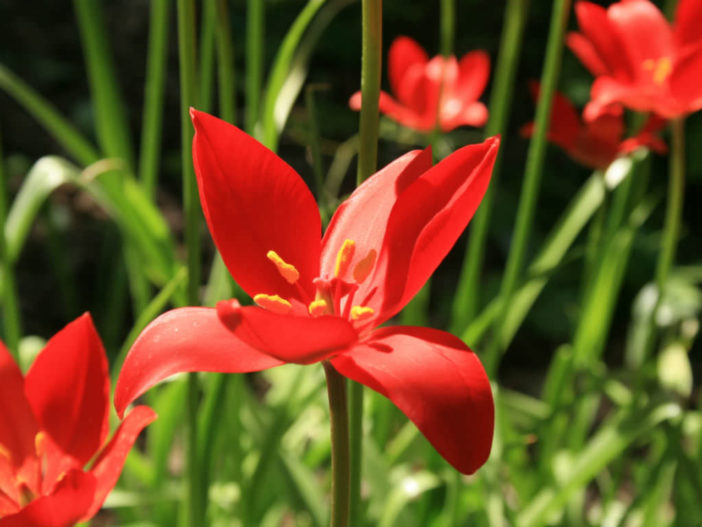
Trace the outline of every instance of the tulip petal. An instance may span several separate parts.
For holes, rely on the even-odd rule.
[[[300,176],[286,163],[270,150],[236,127],[205,113],[192,110],[191,114],[196,132],[193,144],[194,162],[204,214],[216,245],[233,277],[250,296],[263,293],[309,301],[300,297],[299,289],[286,281],[266,256],[269,251],[274,251],[286,262],[296,267],[300,274],[299,284],[310,297],[314,296],[312,281],[318,274],[321,232],[321,223],[316,201]]]
[[[475,472],[488,458],[491,447],[494,423],[494,408],[489,381],[479,360],[459,339],[447,333],[433,329],[416,327],[388,327],[375,331],[369,340],[332,359],[333,366],[343,375],[367,386],[388,398],[413,421],[441,455],[459,471],[468,474]]]
[[[311,364],[325,359],[358,340],[358,336],[352,325],[348,321],[337,316],[323,316],[317,317],[277,314],[258,307],[242,307],[230,301],[218,302],[217,311],[220,319],[233,333],[237,338],[251,346],[271,356],[288,363]]]
[[[86,313],[68,325],[51,338],[34,362],[27,375],[25,383],[27,397],[42,430],[48,433],[61,449],[83,464],[93,457],[106,438],[109,428],[109,386],[108,365],[103,346],[92,322],[90,315]]]
[[[674,28],[674,35],[677,45],[682,48],[689,45],[696,46],[702,44],[702,31],[700,31],[700,20],[702,20],[702,3],[698,0],[679,0],[676,9]]]
[[[405,106],[394,99],[390,95],[385,92],[381,92],[379,100],[379,111],[395,121],[409,128],[424,132],[430,132],[435,126],[435,117],[427,119],[423,113],[418,113],[416,109],[408,106]],[[417,98],[423,99],[422,91]],[[423,102],[420,106],[423,108]]]
[[[182,372],[203,371],[230,373],[244,373],[266,369],[282,364],[277,360],[262,353],[236,338],[219,320],[215,308],[186,307],[169,311],[156,318],[142,332],[132,347],[125,361],[115,388],[114,402],[118,415],[122,416],[127,406],[145,391],[171,375]]]
[[[694,47],[690,46],[685,54],[677,61],[669,79],[669,84],[671,93],[684,109],[684,113],[696,111],[702,107],[702,75],[702,44]]]
[[[409,37],[404,36],[400,36],[393,41],[388,53],[388,73],[391,89],[397,96],[399,101],[408,105],[411,95],[411,90],[407,84],[406,74],[410,68],[417,65],[422,66],[429,60],[428,56],[418,43]]]
[[[374,309],[376,314],[373,322],[377,325],[399,311],[420,289],[452,247],[469,222],[481,201],[489,182],[499,146],[499,137],[493,137],[482,143],[461,148],[421,175],[400,195],[388,218],[388,223],[373,274],[356,294],[357,303]]]
[[[82,519],[89,519],[84,516],[90,505],[95,489],[95,478],[91,475],[78,470],[72,470],[66,473],[50,495],[41,496],[34,500],[15,514],[0,519],[0,527],[70,527]]]
[[[9,485],[9,481],[5,480],[17,474],[26,480],[32,490],[36,490],[38,486],[37,473],[37,462],[35,452],[34,443],[38,428],[30,405],[25,396],[24,381],[21,371],[5,346],[0,341],[0,465],[0,472],[2,480],[0,484],[0,490]]]
[[[623,79],[633,79],[634,73],[629,57],[619,34],[615,31],[606,11],[602,6],[586,1],[580,1],[575,3],[575,10],[579,26],[585,38],[589,40],[607,69],[610,75]]]
[[[418,150],[411,151],[392,162],[369,178],[361,185],[337,208],[325,233],[322,244],[321,267],[322,276],[330,277],[334,276],[337,254],[347,239],[355,241],[355,258],[351,265],[363,258],[372,250],[379,251],[387,226],[388,219],[398,197],[403,191],[432,166],[432,151],[428,148],[422,151]]]
[[[91,506],[84,518],[86,520],[94,515],[101,507],[107,496],[117,482],[127,456],[138,436],[145,427],[155,420],[157,416],[151,408],[144,406],[138,406],[128,414],[93,464],[90,472],[96,479],[96,488]]]
[[[650,78],[652,74],[643,67],[644,61],[664,57],[672,60],[673,52],[673,35],[670,25],[657,7],[648,0],[630,0],[613,4],[607,10],[607,15],[613,27],[626,47],[627,53],[635,67],[639,66],[639,74]]]
[[[482,94],[488,82],[490,71],[490,59],[488,54],[483,51],[473,51],[464,55],[460,60],[458,64],[458,77],[455,90],[455,96],[466,102],[476,101]]]
[[[610,73],[608,67],[598,53],[591,41],[582,34],[575,32],[570,32],[566,37],[566,44],[570,49],[583,64],[594,76],[605,75]]]

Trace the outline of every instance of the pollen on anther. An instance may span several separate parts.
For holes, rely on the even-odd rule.
[[[46,437],[45,432],[41,431],[35,435],[35,450],[37,457],[42,457],[44,454],[46,449],[45,448]]]
[[[329,304],[323,299],[318,299],[311,302],[308,307],[309,314],[314,317],[330,314]]]
[[[357,321],[362,321],[367,319],[374,315],[374,309],[366,306],[357,305],[352,307],[350,314],[352,320]]]
[[[287,314],[291,308],[290,302],[277,295],[258,294],[254,296],[254,302],[261,307],[276,314]]]
[[[269,250],[266,255],[269,260],[273,262],[281,276],[290,284],[294,284],[299,278],[299,272],[294,265],[285,262],[274,250]]]
[[[366,256],[357,263],[354,269],[353,274],[354,280],[359,284],[363,282],[369,275],[376,261],[377,253],[375,249],[371,249]]]
[[[343,277],[349,267],[355,251],[355,241],[348,239],[346,239],[337,254],[335,270],[335,277]]]

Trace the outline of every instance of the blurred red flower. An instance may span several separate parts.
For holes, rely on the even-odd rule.
[[[136,407],[121,424],[109,442],[105,444],[109,431],[109,386],[108,365],[103,347],[89,314],[85,314],[68,325],[53,337],[37,357],[25,378],[4,345],[0,344],[0,527],[66,527],[91,518],[99,509],[118,478],[128,453],[141,430],[157,417],[149,407]],[[83,467],[95,457],[88,470]]]
[[[668,119],[682,116],[702,108],[702,32],[699,25],[702,20],[702,0],[679,0],[673,27],[650,0],[622,0],[606,8],[586,1],[577,2],[575,9],[581,33],[573,32],[568,35],[566,43],[596,78],[591,90],[591,101],[586,108],[585,117],[589,120],[594,118],[612,103],[620,103],[633,110],[654,112]]]
[[[448,57],[436,56],[430,59],[424,50],[411,38],[402,36],[395,39],[390,48],[388,58],[388,72],[391,89],[396,98],[385,92],[380,93],[379,110],[402,125],[424,132],[431,132],[438,126],[444,133],[463,125],[482,126],[487,121],[488,111],[484,104],[478,101],[488,81],[490,70],[490,58],[484,51],[474,51],[466,54],[459,61],[452,55]],[[361,93],[357,92],[350,98],[351,109],[361,110]]]
[[[652,115],[637,136],[622,140],[625,129],[622,105],[611,105],[603,109],[593,120],[583,122],[571,102],[562,93],[556,93],[554,97],[547,138],[567,152],[569,156],[581,164],[594,169],[605,169],[619,156],[633,151],[640,147],[646,147],[659,153],[665,153],[668,149],[666,143],[655,134],[665,126],[665,120]],[[538,100],[540,88],[537,82],[530,84],[530,90],[535,101]],[[522,127],[522,133],[526,136],[532,136],[534,124],[533,122]]]
[[[443,457],[461,472],[472,473],[486,461],[491,448],[494,413],[490,384],[478,358],[456,336],[437,330],[418,327],[377,327],[401,310],[425,283],[467,225],[486,191],[498,149],[499,138],[462,148],[432,168],[431,150],[408,152],[367,180],[337,210],[322,240],[320,215],[314,198],[300,176],[279,157],[239,129],[209,115],[192,110],[196,132],[193,149],[202,206],[213,238],[233,277],[259,306],[242,307],[235,300],[220,302],[216,308],[190,307],[173,310],[160,316],[142,332],[127,356],[116,388],[115,403],[119,413],[140,394],[169,375],[185,371],[251,372],[289,363],[308,364],[328,360],[338,372],[388,397],[414,422]]]

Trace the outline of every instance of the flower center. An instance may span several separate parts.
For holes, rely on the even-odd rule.
[[[643,62],[643,69],[648,72],[651,72],[653,82],[657,85],[662,85],[665,81],[672,71],[672,60],[668,57],[662,57],[658,59],[648,59]]]
[[[374,315],[374,310],[367,306],[353,304],[353,297],[360,284],[368,278],[376,262],[377,252],[373,249],[360,259],[356,258],[356,243],[352,240],[346,239],[337,253],[335,268],[333,277],[319,277],[313,280],[316,290],[315,297],[307,306],[307,310],[310,316],[337,315],[355,322],[361,322],[369,319]],[[299,284],[300,273],[295,266],[287,262],[275,251],[269,250],[266,256],[275,266],[278,272],[288,283],[297,287],[301,298],[308,298],[306,293]],[[290,312],[293,304],[287,299],[275,294],[260,294],[254,295],[254,302],[261,307],[275,313],[286,314]]]

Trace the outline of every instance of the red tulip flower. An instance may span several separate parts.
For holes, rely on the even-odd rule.
[[[493,402],[489,382],[477,357],[455,336],[433,329],[417,327],[387,327],[375,329],[402,309],[424,284],[461,234],[478,206],[487,187],[498,148],[498,138],[462,148],[432,168],[431,150],[409,152],[368,179],[337,210],[322,240],[320,215],[314,198],[300,176],[279,157],[239,129],[209,115],[193,110],[195,167],[204,214],[216,244],[232,276],[258,306],[241,307],[235,300],[220,302],[216,308],[190,307],[172,310],[157,318],[142,332],[127,356],[116,388],[115,401],[118,413],[147,389],[171,374],[187,371],[252,372],[288,363],[309,364],[327,360],[339,373],[388,397],[414,422],[434,446],[459,472],[472,473],[484,463],[490,451],[493,429]]]
[[[638,111],[652,111],[666,118],[676,118],[702,108],[702,33],[699,26],[702,19],[702,0],[680,0],[672,27],[662,14],[650,0],[622,0],[606,8],[582,0],[576,4],[575,9],[581,32],[568,34],[567,44],[596,78],[591,91],[592,100],[585,113],[587,119],[593,118],[611,103],[619,103]]]
[[[396,98],[385,92],[380,93],[379,110],[404,126],[423,132],[430,132],[439,127],[444,133],[463,125],[483,126],[487,120],[488,112],[484,104],[478,101],[488,81],[490,70],[489,56],[484,51],[475,51],[468,53],[458,60],[452,55],[448,57],[436,56],[430,59],[426,53],[415,41],[408,37],[398,37],[391,45],[388,58],[388,70],[391,89]],[[361,106],[361,93],[357,92],[350,99],[351,108],[358,111]]]
[[[646,147],[663,154],[667,149],[666,143],[655,134],[664,127],[666,121],[653,115],[636,136],[623,140],[625,128],[622,105],[609,105],[592,120],[583,122],[571,102],[562,93],[556,93],[553,100],[551,116],[547,137],[550,141],[562,148],[571,158],[588,167],[595,169],[606,169],[617,157],[631,152],[640,147]],[[539,83],[532,83],[530,87],[534,100],[539,100]],[[529,123],[522,130],[523,135],[530,136],[533,132],[534,123]]]
[[[65,327],[48,342],[24,377],[6,348],[0,342],[0,527],[66,527],[91,518],[99,509],[118,478],[127,455],[141,430],[155,418],[154,412],[146,406],[137,407],[126,417],[107,444],[109,429],[109,386],[108,365],[104,350],[89,314],[85,314]]]

